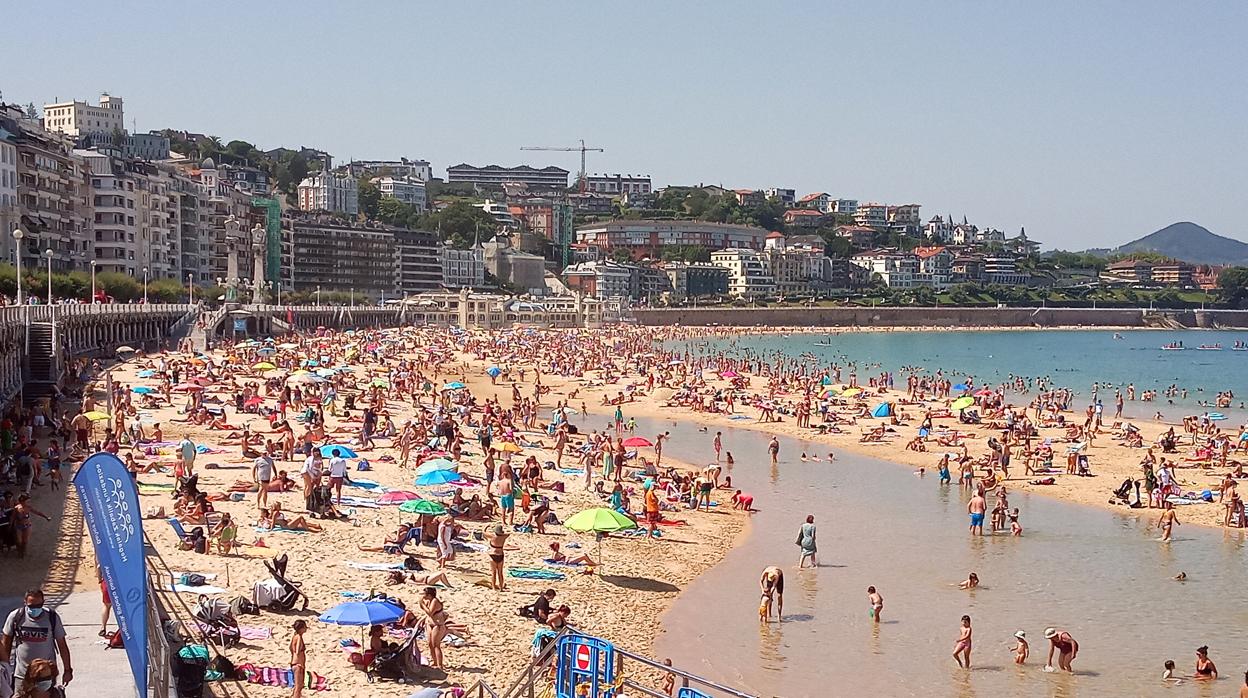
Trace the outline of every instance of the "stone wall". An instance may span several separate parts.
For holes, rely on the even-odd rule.
[[[996,327],[1060,327],[1083,326],[1143,327],[1248,327],[1248,311],[1230,310],[1184,311],[1151,311],[1146,309],[1038,308],[888,307],[833,307],[829,308],[713,308],[635,309],[631,312],[639,324],[657,326],[707,326],[711,325],[756,327],[779,326],[824,327]]]

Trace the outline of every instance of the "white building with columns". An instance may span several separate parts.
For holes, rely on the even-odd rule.
[[[298,185],[298,195],[299,209],[305,211],[326,211],[334,213],[344,213],[352,216],[358,214],[358,184],[356,179],[346,174],[340,175],[325,171],[321,171],[306,178]]]

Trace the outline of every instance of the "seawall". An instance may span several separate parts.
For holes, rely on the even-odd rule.
[[[632,314],[639,324],[651,326],[706,326],[875,327],[1071,327],[1075,326],[1161,328],[1248,328],[1248,310],[1154,310],[1134,308],[980,308],[942,306],[924,307],[711,308],[633,309]]]

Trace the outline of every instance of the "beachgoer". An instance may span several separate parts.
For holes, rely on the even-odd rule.
[[[1194,678],[1197,680],[1206,681],[1216,680],[1218,676],[1217,668],[1213,661],[1208,658],[1208,646],[1202,646],[1196,649],[1196,658]]]
[[[818,567],[817,558],[816,529],[813,515],[808,515],[798,534],[796,543],[801,549],[801,555],[799,559],[799,569],[805,566],[804,563],[808,557],[811,562],[811,567]]]
[[[289,643],[290,664],[293,675],[293,687],[291,698],[301,698],[306,679],[306,669],[307,665],[306,652],[306,644],[303,636],[308,627],[307,622],[303,620],[297,620],[292,624],[293,634]]]
[[[978,535],[982,536],[982,531],[986,508],[986,500],[982,493],[977,490],[968,503],[967,508],[970,520],[969,530],[972,535]]]
[[[1019,630],[1013,635],[1016,639],[1016,645],[1010,650],[1014,652],[1014,662],[1020,665],[1025,664],[1029,654],[1029,644],[1026,639],[1024,630]]]
[[[763,571],[760,578],[760,586],[764,595],[769,595],[774,599],[777,619],[782,621],[783,609],[783,604],[784,582],[783,572],[779,567],[773,566],[768,566]]]
[[[963,615],[961,619],[961,623],[959,631],[959,637],[955,645],[953,653],[953,657],[960,667],[969,669],[971,665],[970,657],[972,648],[972,634],[971,619],[969,615]]]
[[[24,598],[24,605],[12,611],[4,622],[0,643],[0,664],[14,663],[13,676],[16,683],[24,679],[31,664],[40,659],[52,662],[55,668],[58,652],[62,666],[61,677],[62,684],[68,685],[73,677],[71,655],[66,639],[65,627],[58,613],[44,607],[45,598],[42,589],[35,588],[27,591]]]
[[[873,585],[867,587],[867,592],[869,604],[869,615],[877,625],[880,621],[883,605],[883,599],[882,595],[878,593],[875,586]]]
[[[1052,667],[1054,653],[1058,653],[1058,668],[1073,673],[1071,662],[1076,658],[1079,648],[1079,643],[1067,632],[1049,626],[1044,633],[1044,638],[1051,642],[1046,667]]]

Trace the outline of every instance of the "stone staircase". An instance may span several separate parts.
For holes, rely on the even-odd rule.
[[[27,359],[25,383],[22,396],[24,405],[31,406],[53,394],[60,380],[60,372],[55,340],[55,325],[50,322],[34,322],[29,325],[27,339]]]

